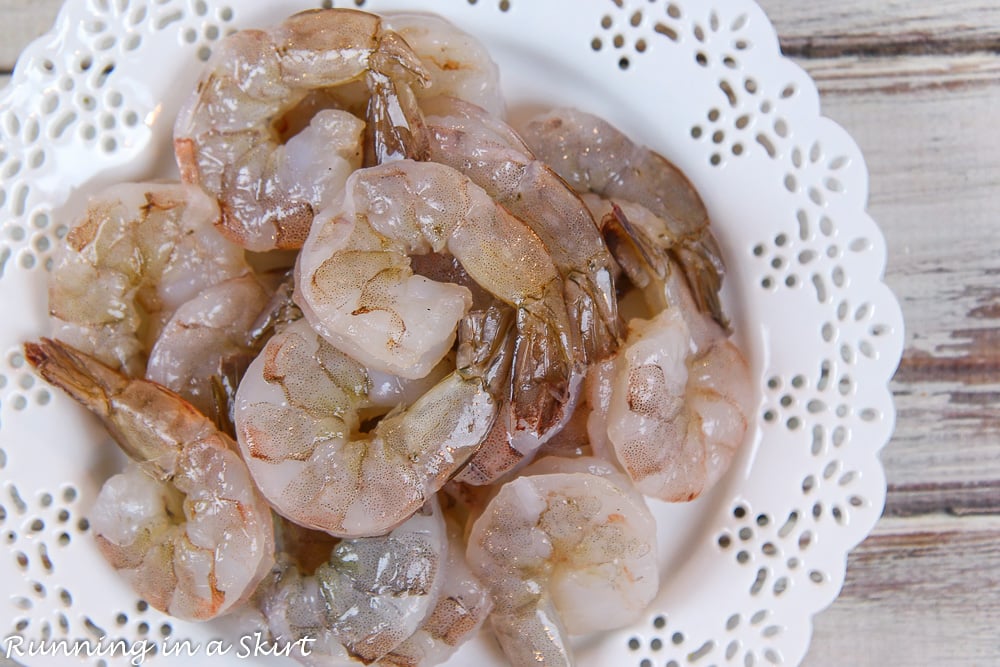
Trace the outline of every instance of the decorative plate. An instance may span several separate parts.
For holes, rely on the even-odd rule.
[[[817,88],[802,70],[781,56],[774,29],[751,0],[448,0],[356,0],[334,4],[378,10],[431,8],[483,40],[499,63],[512,115],[550,104],[574,105],[605,117],[678,164],[703,195],[729,267],[723,297],[760,388],[751,434],[734,467],[713,492],[689,505],[652,504],[658,519],[664,586],[642,620],[630,628],[581,639],[575,647],[579,665],[655,666],[797,664],[807,651],[812,615],[831,603],[842,586],[847,552],[867,535],[882,511],[886,486],[878,454],[893,429],[894,411],[887,384],[900,358],[903,334],[899,305],[882,280],[886,258],[883,235],[865,212],[868,174],[857,146],[841,128],[820,115]],[[0,602],[0,654],[30,665],[67,664],[67,658],[26,655],[40,640],[85,639],[94,654],[79,661],[98,666],[134,664],[185,639],[219,664],[276,664],[276,657],[248,656],[222,622],[199,625],[174,620],[148,607],[104,564],[88,533],[87,512],[102,483],[120,464],[105,433],[70,400],[46,387],[26,366],[19,345],[47,332],[46,275],[53,249],[67,231],[65,210],[81,203],[89,192],[115,181],[177,176],[170,145],[173,117],[217,39],[239,28],[268,26],[313,3],[303,0],[72,0],[64,7],[52,31],[26,49],[0,101],[0,292],[6,315],[0,325],[0,575],[5,595]],[[458,652],[450,665],[503,665],[503,657],[485,634]],[[112,655],[101,637],[125,640]]]

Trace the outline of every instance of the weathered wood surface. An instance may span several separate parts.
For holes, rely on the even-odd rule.
[[[807,57],[841,57],[847,55],[887,56],[895,54],[952,54],[979,51],[996,51],[1000,45],[1000,4],[989,0],[860,0],[805,2],[801,0],[759,0],[781,37],[784,50],[791,55]]]
[[[898,412],[897,432],[883,454],[889,485],[886,513],[871,537],[851,554],[845,588],[836,602],[817,617],[807,666],[946,665],[1000,665],[1000,431],[1000,131],[996,123],[1000,101],[1000,4],[994,0],[841,0],[837,2],[759,0],[780,34],[783,46],[818,82],[825,113],[849,130],[865,154],[871,174],[870,210],[887,237],[889,252],[887,280],[902,302],[907,329],[904,359],[893,383]],[[24,44],[48,28],[62,0],[0,0],[0,86]]]

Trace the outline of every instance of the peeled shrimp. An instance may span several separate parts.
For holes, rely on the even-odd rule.
[[[472,572],[466,561],[462,526],[456,520],[446,517],[448,533],[448,552],[444,570],[443,582],[434,606],[414,633],[377,662],[384,667],[429,667],[443,663],[465,642],[473,637],[485,621],[493,606],[489,591]]]
[[[544,163],[536,159],[514,130],[482,109],[456,99],[440,100],[426,107],[426,120],[431,140],[431,158],[460,170],[498,202],[537,233],[547,248],[563,279],[564,293],[574,333],[581,343],[587,363],[612,356],[620,341],[621,333],[613,275],[614,263],[591,213],[575,192]]]
[[[521,476],[503,485],[472,526],[466,555],[473,571],[490,588],[493,598],[492,627],[513,667],[541,664],[548,666],[572,664],[568,636],[624,626],[637,620],[657,592],[659,577],[656,555],[655,521],[644,502],[625,478],[604,462],[591,458],[559,459],[550,456],[528,467]]]
[[[417,630],[434,607],[445,579],[449,575],[443,568],[448,548],[445,524],[436,500],[432,499],[410,518],[385,536],[342,540],[332,548],[328,559],[311,573],[302,570],[300,564],[286,555],[280,556],[278,563],[258,588],[254,601],[265,618],[273,640],[298,651],[294,657],[303,664],[317,666],[371,664],[395,649]]]
[[[131,380],[93,358],[58,341],[43,339],[39,344],[25,344],[26,359],[48,380],[95,413],[134,463],[105,483],[89,515],[99,549],[114,568],[120,571],[139,595],[159,610],[185,620],[204,620],[223,614],[248,597],[273,563],[274,542],[270,509],[255,488],[246,467],[235,451],[235,443],[188,403],[165,388],[144,380]]]
[[[396,12],[383,15],[384,22],[392,30],[399,34],[420,58],[428,75],[428,85],[413,91],[419,100],[445,95],[468,101],[485,109],[492,115],[502,117],[506,106],[500,87],[499,69],[482,43],[475,38],[439,16],[423,13]]]
[[[269,295],[253,275],[247,275],[219,283],[201,292],[193,299],[180,306],[164,327],[151,351],[146,370],[146,378],[178,393],[200,411],[218,424],[227,424],[229,420],[229,397],[234,393],[240,377],[255,355],[252,342],[247,335],[269,301]]]
[[[369,96],[367,120],[379,161],[424,154],[420,114],[410,86],[423,85],[427,78],[419,59],[399,36],[384,27],[380,17],[354,9],[331,9],[300,12],[268,31],[246,30],[231,35],[217,45],[194,94],[181,110],[174,128],[174,149],[184,181],[199,184],[219,198],[223,213],[221,228],[231,240],[254,251],[300,247],[306,237],[315,211],[343,184],[343,179],[361,163],[364,124],[345,111],[327,110],[310,123],[310,136],[281,145],[275,123],[314,90],[339,86],[364,78]]]
[[[591,444],[598,450],[611,451],[611,456],[620,463],[642,493],[667,501],[687,501],[696,497],[715,484],[727,470],[744,439],[752,409],[753,383],[748,363],[717,322],[698,310],[687,286],[675,269],[658,294],[668,305],[650,319],[632,319],[626,341],[617,358],[602,369],[603,378],[592,391]]]
[[[508,325],[501,316],[493,314],[465,322],[457,369],[433,384],[436,378],[408,382],[370,370],[328,344],[302,320],[291,324],[272,338],[248,370],[236,394],[235,424],[241,451],[260,489],[279,513],[304,526],[347,537],[382,534],[403,522],[445,483],[478,446],[496,417],[496,395],[506,376],[509,363]],[[400,395],[400,383],[419,397],[408,407],[385,416],[367,435],[358,432],[365,413],[384,405],[384,411],[407,400]]]
[[[511,433],[536,437],[558,424],[572,408],[573,387],[580,364],[571,336],[561,280],[544,244],[530,229],[495,203],[484,191],[454,169],[441,164],[403,160],[354,172],[347,182],[341,204],[319,215],[297,263],[296,301],[313,327],[333,344],[370,367],[413,379],[427,372],[453,344],[456,325],[471,304],[470,291],[458,285],[434,282],[412,273],[408,255],[447,251],[460,262],[464,270],[496,299],[517,309],[518,342],[514,360]]]
[[[228,242],[213,227],[220,214],[216,203],[195,186],[177,184],[136,183],[115,185],[92,197],[82,218],[70,230],[52,271],[49,287],[49,310],[54,319],[54,336],[135,378],[144,376],[148,352],[164,324],[174,311],[205,288],[249,272],[241,250]]]
[[[634,142],[607,122],[595,116],[572,109],[555,109],[539,115],[524,127],[522,136],[535,153],[578,190],[642,205],[663,222],[662,229],[654,238],[658,246],[667,252],[683,271],[699,310],[709,313],[723,328],[729,326],[718,297],[724,268],[719,247],[709,228],[708,213],[698,194],[684,174],[664,157]]]

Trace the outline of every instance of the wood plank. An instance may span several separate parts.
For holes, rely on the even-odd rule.
[[[955,0],[945,3],[933,0],[842,0],[834,3],[803,2],[799,0],[758,0],[775,25],[786,53],[808,57],[825,57],[850,54],[881,55],[906,54],[954,54],[978,51],[1000,52],[1000,4],[992,0]]]
[[[815,618],[814,638],[802,667],[823,667],[899,665],[944,665],[960,667],[995,665],[1000,654],[1000,640],[995,630],[1000,622],[1000,517],[936,517],[883,519],[871,536],[851,553],[848,563],[848,580],[835,604]]]
[[[899,416],[895,436],[883,455],[890,487],[888,512],[896,514],[930,511],[972,512],[996,510],[1000,500],[1000,276],[1000,228],[997,224],[1000,196],[995,174],[1000,173],[1000,137],[992,122],[1000,100],[1000,64],[994,56],[971,55],[954,57],[839,58],[799,61],[819,83],[825,113],[845,127],[864,151],[871,175],[870,211],[885,233],[889,251],[887,281],[902,302],[907,331],[905,356],[893,384]]]
[[[0,72],[10,73],[18,55],[29,42],[48,31],[53,24],[58,9],[63,5],[63,0],[0,0],[0,63]]]

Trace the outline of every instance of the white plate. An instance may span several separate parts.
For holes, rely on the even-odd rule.
[[[665,584],[644,618],[633,627],[579,641],[578,664],[654,666],[796,664],[807,651],[812,615],[833,601],[843,581],[846,553],[870,531],[882,509],[886,487],[877,454],[890,435],[895,414],[887,384],[900,358],[903,334],[899,305],[883,282],[885,240],[866,212],[867,174],[861,155],[844,131],[820,115],[816,87],[798,67],[780,56],[774,29],[750,0],[437,0],[432,8],[482,39],[498,60],[513,113],[548,103],[572,104],[604,116],[675,161],[693,179],[710,211],[728,266],[724,298],[760,386],[752,434],[729,476],[708,496],[688,505],[657,504]],[[67,3],[52,31],[25,50],[8,88],[0,94],[0,289],[5,316],[0,325],[0,543],[0,580],[9,598],[0,602],[0,633],[32,639],[119,637],[162,647],[163,638],[190,639],[206,651],[208,639],[223,637],[226,624],[186,624],[144,607],[100,558],[85,527],[86,510],[117,462],[105,434],[69,400],[35,380],[19,352],[21,342],[46,332],[45,269],[67,219],[62,212],[98,187],[118,180],[177,176],[169,146],[172,118],[215,40],[236,28],[270,25],[311,3],[255,0],[77,0]],[[505,663],[486,636],[460,651],[450,665]],[[371,0],[351,3],[371,10],[430,7],[431,3]],[[240,660],[237,645],[213,664],[274,664],[269,659]],[[30,665],[65,664],[65,659],[21,658]],[[133,656],[104,657],[106,664],[126,664]]]

